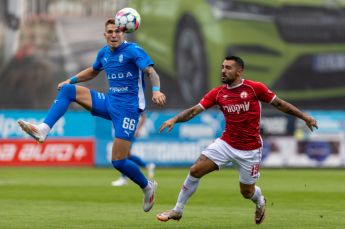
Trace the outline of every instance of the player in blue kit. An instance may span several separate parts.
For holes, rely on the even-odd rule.
[[[105,24],[105,31],[104,35],[107,45],[100,49],[96,59],[92,66],[80,72],[76,75],[58,84],[58,88],[59,92],[46,117],[43,123],[36,125],[19,119],[18,123],[22,129],[39,143],[43,143],[47,137],[49,132],[54,125],[64,114],[67,110],[70,103],[75,102],[91,112],[92,115],[101,117],[112,121],[115,129],[115,138],[112,150],[112,164],[114,168],[128,177],[142,189],[144,193],[144,201],[143,208],[146,213],[153,207],[154,201],[154,195],[158,184],[154,181],[149,181],[143,174],[135,163],[128,159],[130,148],[137,126],[140,114],[145,109],[144,86],[144,75],[148,76],[152,85],[152,101],[159,106],[164,106],[166,99],[165,95],[160,90],[160,79],[153,66],[153,62],[146,52],[137,44],[125,41],[124,33],[115,26],[114,19],[108,19]],[[109,86],[108,94],[101,93],[82,86],[76,86],[75,83],[89,81],[98,75],[103,69],[107,75]]]

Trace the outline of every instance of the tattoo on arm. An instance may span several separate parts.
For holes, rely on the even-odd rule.
[[[161,87],[160,86],[160,80],[159,76],[155,70],[152,66],[145,68],[144,71],[146,75],[150,78],[151,84],[153,86]]]
[[[176,116],[176,122],[185,122],[191,119],[203,111],[203,109],[198,105],[197,105],[183,111]]]
[[[287,103],[280,99],[277,99],[273,101],[272,104],[273,106],[282,111],[286,113],[287,113],[291,112],[291,110]]]
[[[271,103],[271,104],[278,109],[283,112],[297,117],[303,119],[304,119],[304,113],[298,109],[298,108],[291,104],[281,99],[277,98]]]

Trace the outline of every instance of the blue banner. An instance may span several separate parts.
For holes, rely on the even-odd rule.
[[[95,129],[93,117],[87,112],[69,111],[56,123],[54,127],[51,131],[49,135],[51,137],[93,137]],[[18,125],[17,122],[20,119],[33,123],[42,123],[47,112],[46,110],[39,111],[33,110],[6,110],[4,111],[0,111],[0,138],[4,139],[9,138],[28,138],[28,135],[23,132]]]

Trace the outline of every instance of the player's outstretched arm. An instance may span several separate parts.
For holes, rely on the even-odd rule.
[[[317,122],[312,116],[310,116],[303,112],[293,105],[277,97],[276,97],[271,104],[278,109],[283,112],[297,117],[305,121],[306,125],[308,126],[311,131],[313,131],[313,127],[314,128],[318,129]]]
[[[94,70],[92,67],[90,67],[80,72],[76,75],[66,80],[59,83],[57,87],[58,90],[60,90],[63,85],[66,84],[73,84],[75,83],[88,81],[92,79],[97,76],[99,72]]]
[[[185,122],[191,119],[200,113],[204,111],[204,109],[198,104],[181,112],[172,118],[164,122],[161,126],[159,132],[161,133],[165,128],[169,128],[167,130],[167,132],[170,132],[173,128],[175,123],[181,122]]]
[[[152,66],[150,66],[144,69],[145,74],[150,78],[150,79],[152,87],[152,101],[156,104],[160,106],[161,106],[165,105],[166,101],[166,97],[160,90],[160,80],[159,76],[155,70]]]

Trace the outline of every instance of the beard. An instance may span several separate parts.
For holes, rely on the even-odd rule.
[[[229,85],[233,83],[235,81],[232,79],[230,79],[225,76],[221,76],[223,77],[221,79],[222,83],[229,84]]]

